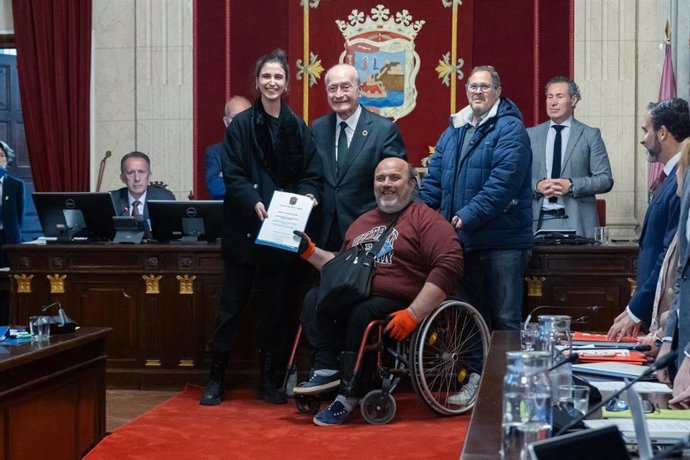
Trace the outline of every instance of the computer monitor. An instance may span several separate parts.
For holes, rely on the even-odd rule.
[[[151,225],[151,231],[154,239],[162,242],[171,240],[194,241],[204,241],[213,242],[221,236],[222,224],[222,212],[223,200],[170,201],[166,200],[149,200],[147,203]]]
[[[90,240],[111,240],[115,233],[112,217],[116,215],[113,201],[110,193],[106,192],[34,192],[32,196],[45,237],[57,237],[62,241],[77,237],[84,237]]]

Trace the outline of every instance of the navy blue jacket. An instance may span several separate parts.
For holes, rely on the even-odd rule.
[[[450,126],[442,133],[429,164],[428,174],[424,177],[420,195],[422,200],[431,207],[439,210],[444,217],[450,221],[455,214],[464,221],[459,236],[465,251],[505,249],[530,249],[533,245],[532,222],[531,166],[532,156],[529,139],[519,109],[510,99],[501,98],[497,107],[492,108],[484,121],[477,127],[464,156],[461,152],[466,129],[470,126],[465,122],[470,106],[452,116]]]
[[[15,244],[21,242],[21,228],[24,212],[24,183],[19,179],[9,175],[6,175],[3,182],[2,193],[2,204],[0,208],[0,219],[2,220],[4,237],[4,244]]]
[[[664,257],[669,246],[678,228],[680,209],[680,199],[676,194],[677,188],[676,165],[664,181],[660,189],[650,203],[646,213],[639,242],[639,251],[637,265],[636,290],[628,305],[631,312],[638,318],[642,320],[647,329],[650,323],[657,283]]]
[[[212,199],[216,200],[220,200],[224,198],[226,189],[224,180],[221,174],[222,168],[221,156],[223,148],[223,142],[211,145],[205,151],[205,155],[206,159],[205,164],[205,179],[208,192]]]

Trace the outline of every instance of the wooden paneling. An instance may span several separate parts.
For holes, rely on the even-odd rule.
[[[540,287],[538,295],[530,295],[529,288],[523,308],[523,318],[531,311],[540,306],[553,306],[554,308],[539,310],[543,314],[568,314],[571,318],[585,320],[580,324],[573,324],[573,330],[607,331],[616,317],[625,307],[631,295],[631,284],[628,279],[635,279],[638,249],[637,245],[609,245],[601,246],[581,245],[571,246],[567,245],[547,246],[537,245],[533,250],[533,255],[525,278],[533,278]],[[595,306],[601,307],[595,312],[588,311],[580,307]]]

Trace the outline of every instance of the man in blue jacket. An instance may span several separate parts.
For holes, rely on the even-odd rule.
[[[426,204],[436,209],[455,226],[464,249],[465,265],[464,276],[458,287],[458,294],[477,307],[491,329],[518,329],[523,299],[523,278],[533,245],[532,222],[531,170],[532,156],[529,139],[519,109],[511,100],[501,97],[500,77],[492,66],[474,67],[466,85],[469,105],[451,117],[450,126],[442,133],[429,164],[429,171],[422,184],[421,197]]]

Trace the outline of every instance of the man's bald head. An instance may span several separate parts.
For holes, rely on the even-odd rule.
[[[223,119],[226,127],[230,124],[235,117],[241,112],[247,109],[251,106],[251,102],[246,98],[242,96],[233,96],[225,103],[224,115]]]

